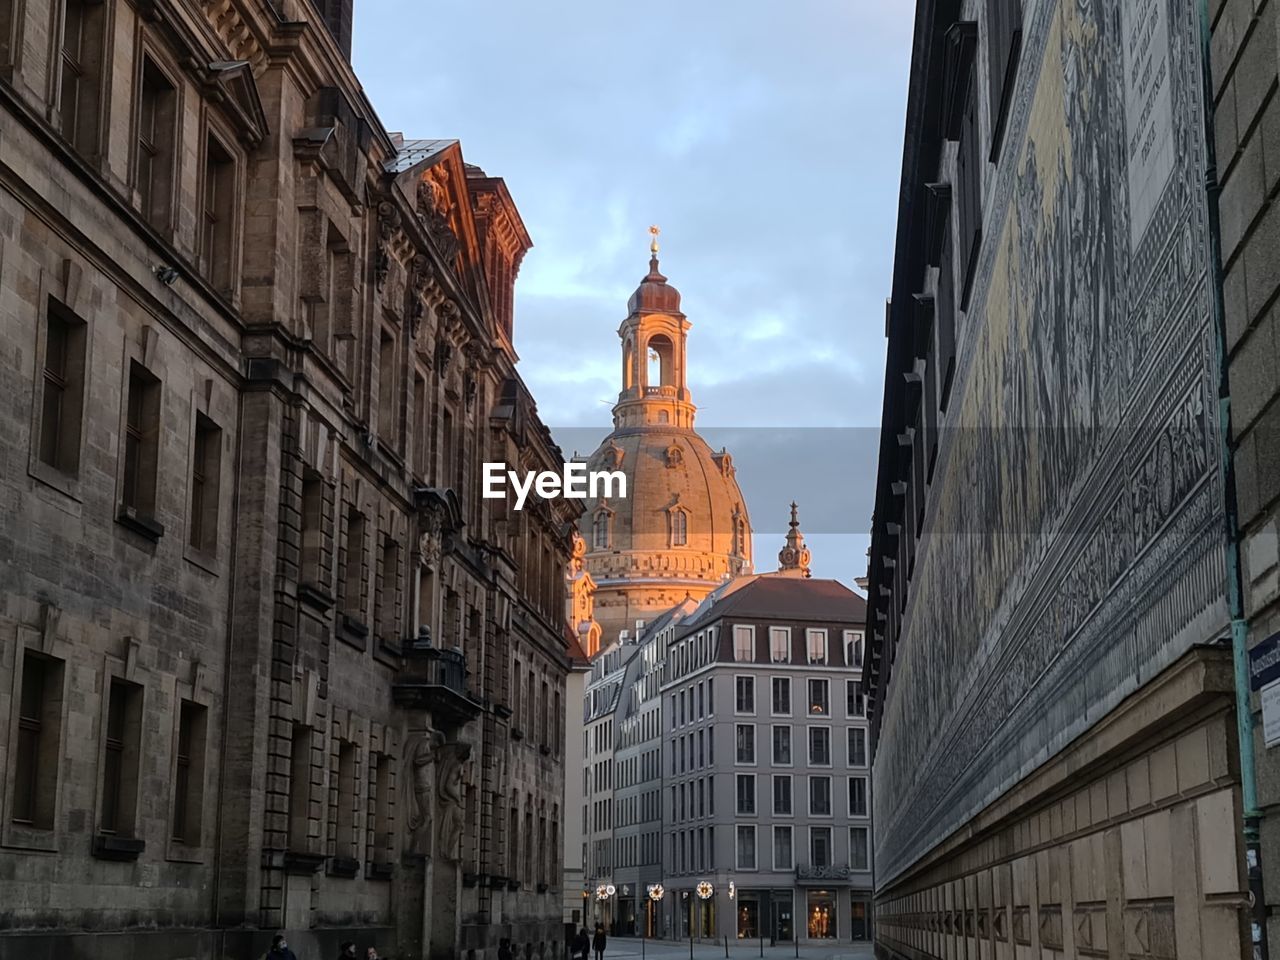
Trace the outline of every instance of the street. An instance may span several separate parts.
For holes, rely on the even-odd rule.
[[[727,956],[732,960],[746,960],[763,957],[767,960],[793,960],[797,957],[807,960],[870,960],[874,955],[871,943],[836,942],[829,944],[807,943],[787,943],[771,946],[766,942],[762,948],[759,940],[744,941],[729,940]],[[649,940],[610,937],[604,960],[633,960],[640,957],[646,960],[683,960],[690,957],[690,941]],[[726,955],[724,942],[697,941],[693,945],[693,960],[722,960]]]

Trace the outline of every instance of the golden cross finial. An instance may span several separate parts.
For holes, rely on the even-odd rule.
[[[652,238],[651,245],[650,244],[651,253],[656,256],[659,251],[658,237],[661,231],[657,225],[652,225],[647,229]]]

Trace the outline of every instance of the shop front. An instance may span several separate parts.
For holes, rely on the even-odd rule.
[[[851,912],[851,923],[850,927],[851,939],[855,941],[870,941],[873,935],[871,923],[871,895],[869,891],[852,891],[850,904]]]
[[[834,940],[839,938],[839,926],[837,920],[837,894],[834,890],[810,889],[805,892],[806,902],[806,935],[811,940]]]
[[[767,939],[772,943],[791,941],[794,937],[794,895],[791,889],[765,890],[739,889],[736,894],[736,933],[739,940]]]

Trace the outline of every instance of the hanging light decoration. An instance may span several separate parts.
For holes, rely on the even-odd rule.
[[[648,884],[647,892],[650,899],[655,902],[661,901],[665,895],[665,889],[661,883]]]
[[[714,887],[709,881],[702,881],[697,884],[696,891],[699,898],[703,900],[708,900],[714,895]]]

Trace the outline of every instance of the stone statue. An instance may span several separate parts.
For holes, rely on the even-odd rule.
[[[460,743],[443,744],[438,752],[437,788],[439,799],[438,849],[446,860],[457,863],[461,858],[461,845],[464,829],[463,766],[470,756],[471,746]]]
[[[411,833],[410,848],[413,852],[423,856],[432,854],[434,796],[438,772],[436,768],[444,743],[443,736],[437,732],[431,732],[419,737],[409,755],[408,772],[411,786],[407,824]]]

